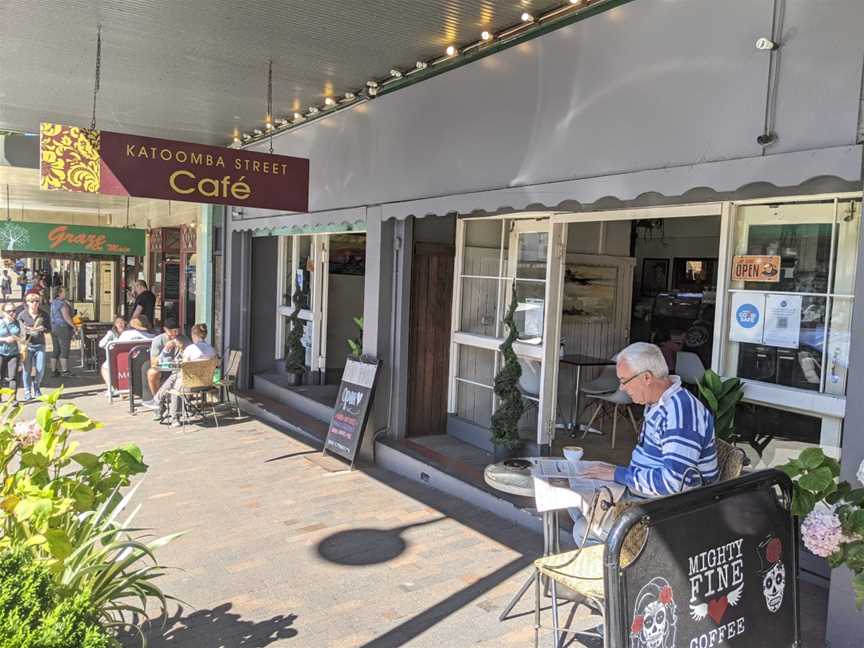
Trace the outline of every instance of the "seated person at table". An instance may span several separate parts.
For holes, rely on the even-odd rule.
[[[151,394],[155,394],[159,389],[162,373],[159,369],[159,365],[173,363],[179,358],[183,348],[192,343],[187,337],[182,335],[176,319],[170,317],[165,320],[162,333],[154,338],[151,344],[150,355],[150,366],[147,371],[147,379]]]
[[[100,372],[107,387],[106,396],[110,396],[111,391],[107,355],[108,346],[112,343],[119,340],[120,336],[126,330],[126,320],[122,317],[118,316],[114,320],[112,328],[108,330],[98,343],[98,346],[106,351],[106,359],[102,364]]]
[[[142,406],[156,411],[155,418],[162,420],[167,402],[169,409],[169,416],[172,427],[178,427],[180,423],[178,416],[179,397],[171,397],[170,390],[181,388],[182,384],[180,373],[174,373],[164,382],[156,393],[153,400],[142,402]],[[194,362],[216,358],[216,351],[210,344],[206,342],[207,330],[206,324],[200,323],[194,325],[191,330],[192,344],[182,349],[181,362]]]
[[[659,497],[678,493],[684,490],[710,484],[718,479],[719,473],[716,450],[713,415],[692,393],[682,387],[680,378],[669,375],[667,364],[661,351],[656,345],[637,341],[618,353],[616,370],[621,389],[629,395],[633,402],[645,405],[644,418],[639,440],[627,467],[598,462],[580,472],[584,477],[617,482],[629,490],[625,497]],[[571,515],[574,519],[574,537],[579,544],[584,536],[586,522],[580,511],[571,509]],[[592,527],[591,540],[605,540],[605,533],[598,535]]]

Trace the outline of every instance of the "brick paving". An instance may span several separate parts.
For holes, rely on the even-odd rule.
[[[220,428],[191,426],[181,430],[158,425],[145,413],[130,417],[125,400],[109,405],[98,386],[68,388],[67,396],[106,426],[81,437],[82,450],[99,451],[128,442],[138,443],[150,468],[138,492],[143,507],[136,521],[159,535],[187,529],[189,534],[159,552],[161,562],[178,568],[161,579],[163,590],[185,601],[182,606],[173,605],[164,626],[150,628],[150,647],[257,648],[272,646],[354,648],[495,646],[533,646],[532,598],[528,594],[515,611],[521,614],[500,624],[497,616],[530,572],[530,563],[540,549],[540,536],[442,493],[368,465],[351,473],[327,472],[315,446],[253,419],[224,419]],[[809,626],[824,637],[821,621],[805,618],[805,631]],[[567,646],[600,646],[588,638],[584,644],[572,639]],[[577,622],[588,616],[585,607],[576,612]],[[551,637],[543,634],[540,645],[551,645]],[[810,596],[819,599],[822,591],[812,587]]]

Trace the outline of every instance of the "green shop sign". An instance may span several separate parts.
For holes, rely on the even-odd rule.
[[[85,226],[49,223],[4,221],[0,225],[0,251],[63,253],[74,254],[144,256],[146,251],[146,230],[134,229]]]

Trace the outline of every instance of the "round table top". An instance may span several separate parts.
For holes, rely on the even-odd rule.
[[[531,471],[536,458],[530,457],[523,457],[515,459],[510,459],[487,466],[484,470],[484,480],[492,488],[509,494],[530,497],[534,497],[534,489]],[[531,465],[518,467],[518,462],[527,462]]]

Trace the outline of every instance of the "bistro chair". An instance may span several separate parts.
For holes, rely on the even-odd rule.
[[[211,410],[215,425],[219,425],[215,407],[215,398],[208,403],[208,396],[218,396],[220,390],[214,383],[214,373],[219,359],[214,358],[209,360],[201,360],[182,362],[179,366],[180,381],[175,388],[170,390],[171,398],[180,398],[180,419],[183,426],[194,415],[204,416],[207,408]]]
[[[559,633],[566,633],[603,638],[602,626],[606,624],[605,613],[604,561],[605,543],[586,545],[591,528],[595,526],[598,515],[603,516],[608,514],[602,502],[609,500],[602,495],[609,490],[601,487],[595,494],[590,509],[591,513],[581,548],[560,554],[543,557],[535,561],[535,648],[539,643],[540,617],[540,583],[544,576],[549,579],[551,586],[554,647],[559,647]],[[592,630],[571,631],[559,625],[557,585],[567,588],[589,603],[589,607],[600,612],[602,623]],[[719,475],[718,482],[728,481],[740,477],[743,471],[745,456],[745,451],[717,438],[716,444]],[[647,527],[641,522],[630,529],[625,538],[618,565],[624,569],[638,558],[648,538]],[[618,519],[627,509],[639,504],[638,500],[621,499],[613,506],[612,520]]]
[[[611,409],[612,424],[611,449],[615,447],[619,409],[625,409],[637,439],[639,435],[639,427],[636,422],[632,409],[634,403],[626,392],[618,387],[617,375],[616,377],[616,390],[610,393],[586,394],[589,398],[595,399],[597,403],[595,410],[586,426],[582,437],[583,439],[590,433],[593,423],[601,413],[609,415]]]
[[[681,379],[682,383],[694,385],[699,385],[706,370],[700,357],[696,354],[691,352],[680,351],[676,353],[675,365],[676,373]]]
[[[241,413],[237,391],[237,380],[243,353],[241,350],[229,350],[228,360],[225,366],[224,371],[220,379],[213,384],[220,390],[220,401],[228,404],[229,409],[233,409],[239,419]],[[233,396],[233,407],[232,404],[232,394]]]

